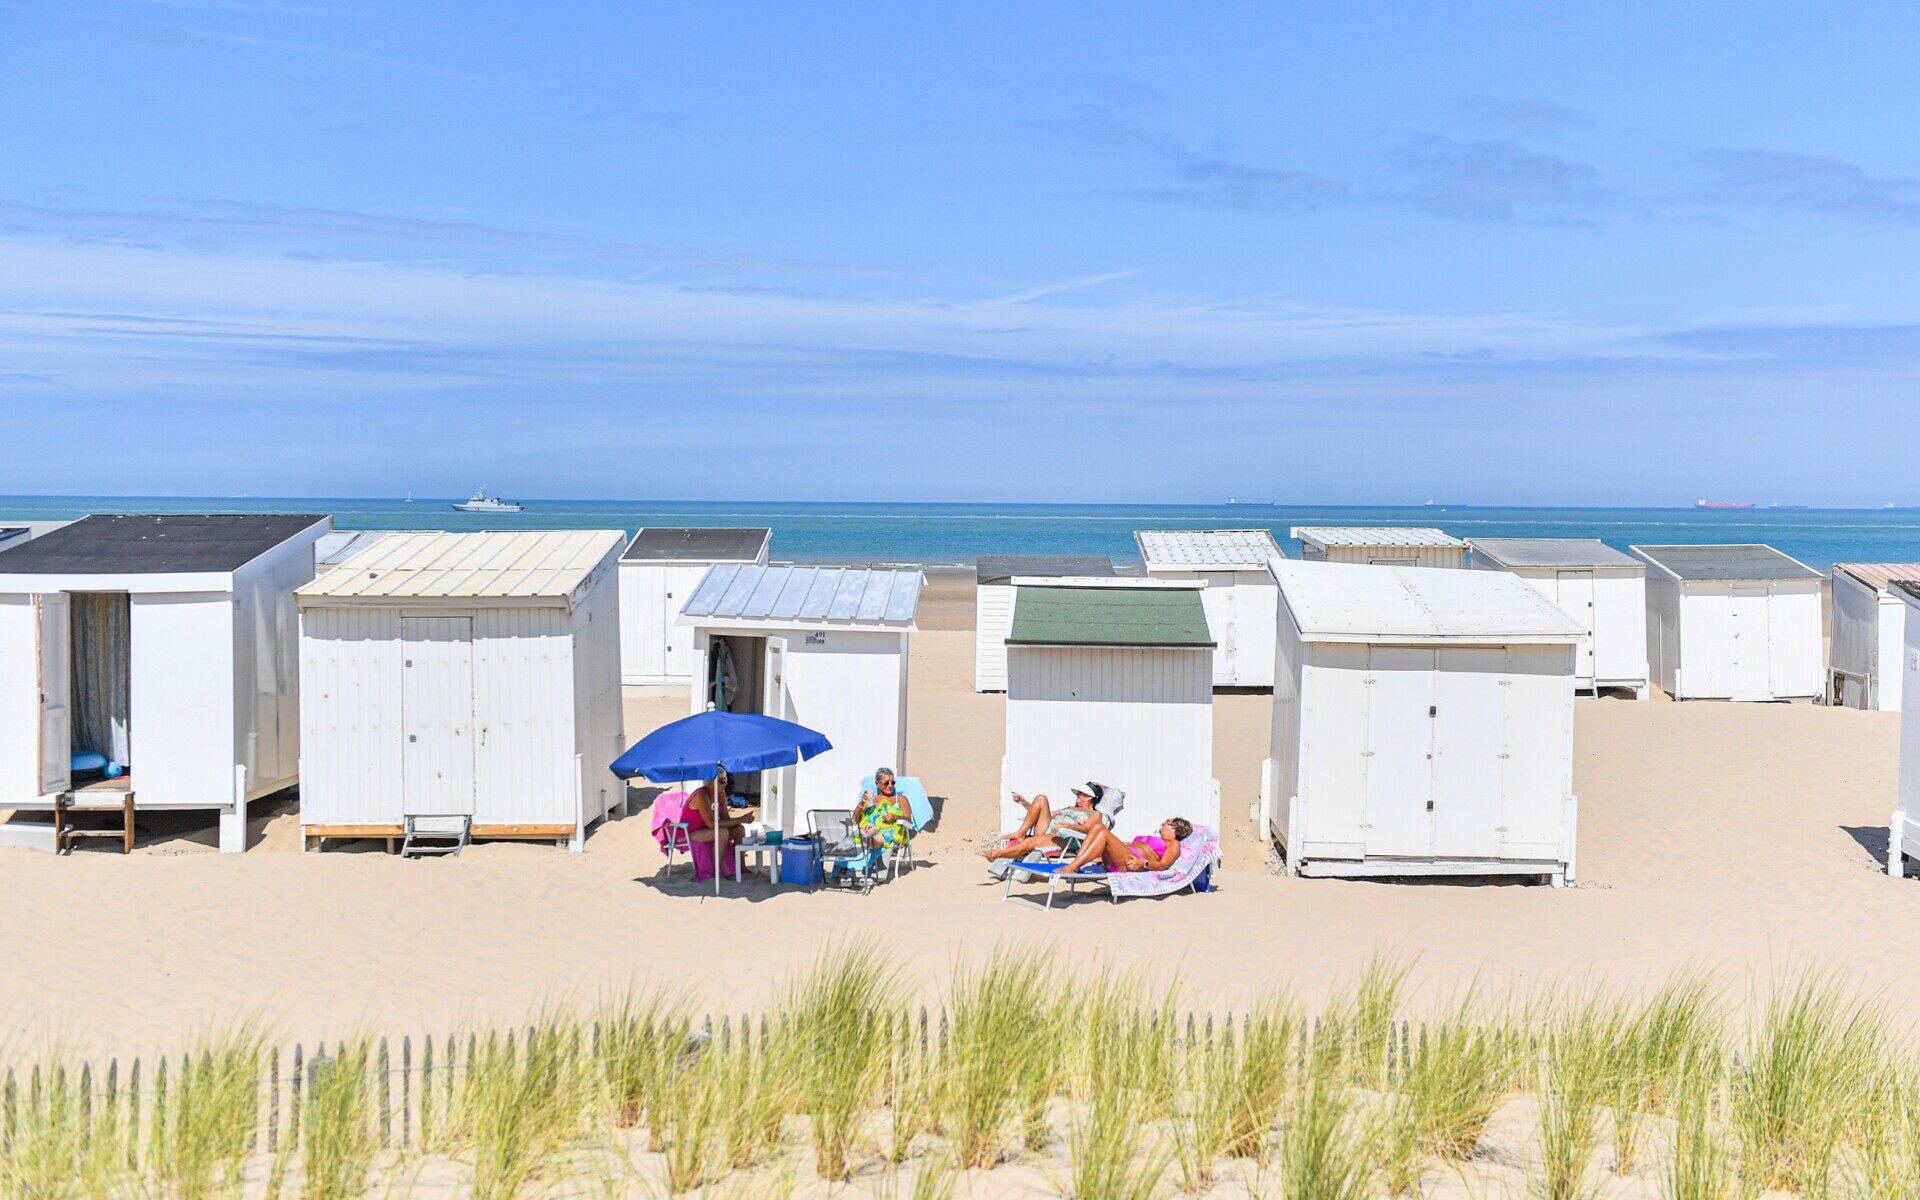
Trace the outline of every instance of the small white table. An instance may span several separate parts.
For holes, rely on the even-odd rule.
[[[754,841],[737,843],[733,848],[735,875],[736,882],[743,878],[743,859],[749,855],[755,855],[766,861],[769,884],[777,884],[779,876],[781,842]]]

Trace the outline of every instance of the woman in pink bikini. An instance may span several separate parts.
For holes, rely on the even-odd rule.
[[[1080,854],[1062,870],[1062,874],[1077,873],[1092,862],[1099,861],[1111,872],[1133,872],[1166,870],[1178,859],[1180,843],[1192,833],[1192,824],[1185,819],[1175,817],[1162,822],[1158,835],[1143,835],[1124,843],[1104,824],[1090,833]]]

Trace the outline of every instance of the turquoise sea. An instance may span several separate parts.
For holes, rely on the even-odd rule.
[[[0,497],[0,522],[74,518],[96,512],[310,512],[332,514],[336,527],[373,529],[622,528],[631,531],[643,525],[769,525],[776,559],[965,563],[987,553],[1089,553],[1128,557],[1135,555],[1134,529],[1269,528],[1289,554],[1299,554],[1286,531],[1295,524],[1433,525],[1459,537],[1597,537],[1621,549],[1632,543],[1768,543],[1823,570],[1836,561],[1920,561],[1920,510],[1565,508],[1425,506],[1376,507],[1275,504],[1184,505],[932,504],[527,500],[524,514],[477,516],[452,511],[456,498],[401,500],[294,497]]]

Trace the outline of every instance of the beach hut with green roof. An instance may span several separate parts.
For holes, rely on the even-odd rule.
[[[1128,837],[1152,832],[1164,819],[1177,816],[1218,830],[1220,789],[1213,775],[1213,666],[1215,643],[1201,598],[1201,582],[1120,578],[1018,586],[1008,637],[1005,757],[1002,766],[1002,821],[1010,829],[1021,816],[1009,793],[1044,794],[1064,804],[1072,787],[1090,780],[1125,790],[1127,801],[1116,830]]]

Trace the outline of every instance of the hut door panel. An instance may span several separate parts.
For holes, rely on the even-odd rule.
[[[793,707],[787,685],[787,657],[786,638],[769,637],[766,641],[763,713],[780,720],[794,721]],[[770,824],[787,831],[797,831],[799,827],[789,809],[793,801],[797,771],[796,765],[762,772],[761,816]]]
[[[1766,698],[1771,695],[1769,649],[1768,592],[1767,588],[1735,587],[1731,589],[1729,609],[1730,654],[1730,693],[1733,699]]]
[[[1432,766],[1433,708],[1435,704],[1435,651],[1402,647],[1372,647],[1366,688],[1368,693],[1367,808],[1366,851],[1369,855],[1425,857],[1433,853]]]
[[[472,815],[475,811],[472,618],[419,617],[402,619],[403,812],[407,815]]]
[[[41,795],[66,791],[71,785],[70,767],[72,751],[71,714],[71,632],[70,599],[65,593],[55,592],[34,595],[36,630],[39,729],[38,734],[38,788]]]
[[[1590,572],[1558,572],[1556,605],[1582,627],[1584,635],[1576,649],[1575,676],[1578,681],[1590,682],[1595,678],[1594,645],[1595,612],[1594,603],[1595,578]]]
[[[1508,656],[1503,648],[1452,648],[1439,650],[1439,668],[1434,692],[1433,757],[1434,853],[1444,857],[1489,858],[1498,856],[1501,844],[1502,764],[1505,750],[1503,688]]]

